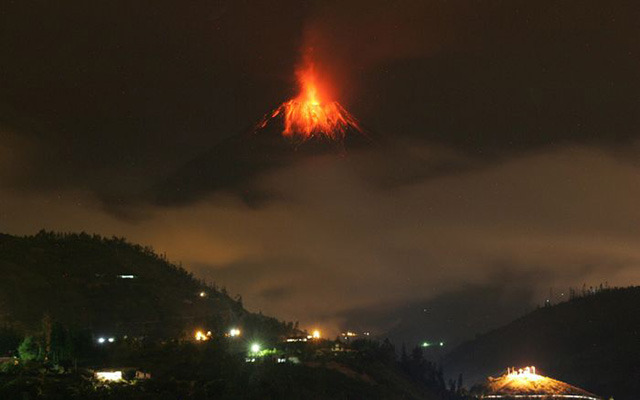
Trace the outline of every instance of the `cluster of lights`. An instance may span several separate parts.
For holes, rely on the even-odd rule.
[[[344,332],[340,335],[346,340],[350,340],[349,339],[357,337],[357,333],[350,331],[346,331],[348,332]]]
[[[234,328],[230,329],[226,336],[231,337],[237,337],[241,335],[241,330],[237,328]]]
[[[286,342],[307,342],[308,338],[306,337],[291,337],[286,339]]]
[[[507,375],[510,376],[533,376],[531,375],[540,376],[536,374],[536,367],[534,366],[527,366],[527,367],[516,370],[515,368],[508,368],[507,371]]]
[[[210,339],[212,335],[212,333],[211,331],[207,331],[206,333],[200,330],[199,330],[195,332],[194,336],[196,341],[206,341]]]
[[[425,341],[425,342],[422,343],[421,346],[427,348],[425,347],[438,346],[443,347],[445,343],[443,342],[434,343],[430,343]]]
[[[549,391],[553,391],[556,381],[550,378],[537,374],[535,366],[528,366],[520,369],[512,368],[507,368],[507,372],[500,380],[500,387],[508,386],[522,393],[500,393],[481,395],[480,399],[513,399],[517,398],[528,399],[548,399],[552,398],[557,399],[570,399],[597,400],[599,398],[585,394],[565,393],[527,393],[534,389],[539,390],[549,386]]]
[[[108,342],[109,343],[113,343],[115,342],[115,338],[113,337],[99,337],[97,340],[97,341],[99,344],[103,344]]]

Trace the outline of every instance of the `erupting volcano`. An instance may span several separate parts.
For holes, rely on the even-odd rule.
[[[330,100],[328,92],[322,84],[313,62],[307,59],[303,67],[297,71],[297,78],[300,89],[298,96],[284,103],[264,118],[258,128],[265,128],[274,118],[281,117],[284,121],[284,127],[281,134],[286,137],[307,140],[311,138],[328,138],[334,140],[341,141],[351,132],[362,132],[356,119],[343,107],[336,101]]]
[[[362,149],[372,145],[371,134],[363,130],[355,118],[332,97],[327,81],[320,79],[319,71],[308,56],[305,63],[297,71],[299,90],[298,95],[282,104],[263,118],[258,125],[252,125],[249,130],[229,137],[214,146],[197,158],[186,164],[154,189],[156,201],[160,204],[179,204],[207,192],[230,190],[239,192],[246,201],[254,204],[266,196],[250,185],[253,178],[270,170],[289,166],[315,157],[334,154],[342,157],[345,153]]]

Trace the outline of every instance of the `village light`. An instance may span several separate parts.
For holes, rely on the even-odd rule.
[[[422,347],[429,347],[431,344],[428,342],[423,342],[422,345]]]
[[[200,297],[206,297],[207,293],[205,291],[201,291],[199,294]]]
[[[250,348],[252,353],[258,353],[260,351],[261,347],[258,343],[253,343]]]
[[[319,339],[321,336],[321,334],[319,330],[314,330],[312,333],[312,337],[315,339]]]
[[[241,335],[241,333],[240,329],[236,328],[233,328],[229,330],[229,332],[228,336],[232,337],[236,337]]]
[[[116,340],[115,339],[114,337],[110,337],[109,339],[108,337],[108,342],[111,343],[112,343]]]
[[[194,336],[196,341],[205,341],[209,339],[211,335],[211,334],[210,330],[206,335],[203,331],[197,330],[199,331],[196,331]]]
[[[96,371],[95,376],[98,380],[115,382],[123,380],[122,375],[122,371],[100,371],[102,372],[97,372]]]
[[[99,337],[97,340],[98,343],[101,344],[105,343],[106,339],[103,337]]]

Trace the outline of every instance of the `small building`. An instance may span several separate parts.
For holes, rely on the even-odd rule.
[[[100,369],[93,371],[95,379],[99,381],[106,382],[123,382],[137,380],[145,380],[151,378],[151,374],[147,372],[142,371],[137,368],[133,367],[120,367],[116,368],[110,368]]]
[[[544,376],[538,374],[535,367],[527,367],[522,369],[508,368],[505,374],[496,378],[489,377],[484,393],[479,396],[480,399],[531,400],[602,400],[601,398],[584,390],[554,379]]]

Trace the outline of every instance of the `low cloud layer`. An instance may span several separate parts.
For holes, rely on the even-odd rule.
[[[485,168],[418,181],[391,190],[372,184],[354,169],[349,157],[321,156],[262,176],[256,184],[278,194],[278,199],[258,208],[249,208],[237,197],[217,194],[189,206],[169,208],[147,206],[140,210],[146,217],[135,221],[121,220],[101,210],[101,203],[85,192],[62,191],[57,193],[35,194],[4,189],[0,193],[0,227],[3,232],[30,234],[42,228],[60,231],[82,231],[121,236],[152,247],[199,275],[242,295],[247,307],[290,320],[299,320],[303,326],[319,325],[332,332],[348,326],[351,319],[371,329],[385,329],[394,327],[372,314],[367,322],[366,310],[403,308],[459,291],[461,287],[525,287],[532,294],[525,299],[531,305],[545,297],[550,287],[560,290],[608,281],[612,285],[625,285],[640,282],[640,215],[636,199],[640,198],[639,167],[598,149],[586,147],[564,147],[513,159]],[[356,318],[357,309],[365,314]],[[502,281],[503,271],[510,277]]]

